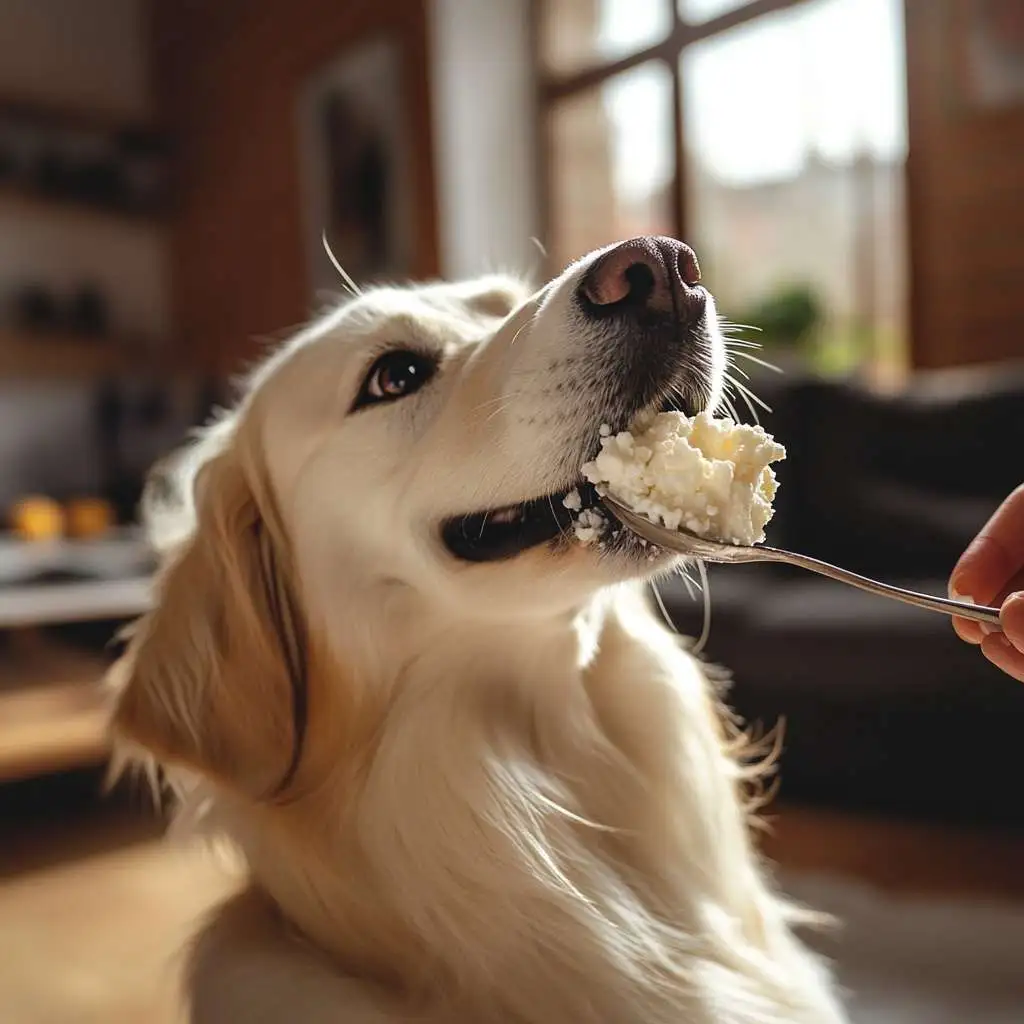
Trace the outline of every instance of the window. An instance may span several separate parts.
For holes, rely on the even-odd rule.
[[[562,74],[581,70],[597,62],[610,62],[661,42],[668,37],[673,23],[671,8],[664,0],[584,0],[546,0],[540,6],[540,63],[546,71]]]
[[[695,245],[707,281],[727,319],[762,326],[765,349],[797,351],[825,370],[845,371],[855,366],[896,369],[905,361],[906,260],[904,174],[906,143],[902,0],[567,0],[538,0],[543,147],[547,155],[548,245],[554,270],[598,245],[640,233],[672,233]]]
[[[552,103],[548,111],[548,145],[551,156],[551,257],[559,266],[615,238],[626,238],[644,234],[674,234],[676,229],[672,192],[675,175],[673,112],[673,75],[662,62],[649,62]]]

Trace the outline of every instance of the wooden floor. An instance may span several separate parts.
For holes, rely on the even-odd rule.
[[[202,913],[231,888],[233,881],[202,851],[171,846],[161,838],[159,824],[147,816],[126,811],[123,804],[107,811],[69,812],[59,821],[35,819],[10,829],[0,816],[0,1016],[1,1024],[171,1024],[181,1019],[181,1006],[176,994],[182,948]],[[765,849],[785,868],[800,870],[840,870],[904,892],[970,893],[1024,899],[1024,838],[973,834],[790,809],[776,815]]]
[[[31,827],[0,841],[0,1023],[5,1024],[176,1024],[183,1019],[179,990],[181,952],[202,914],[232,888],[232,881],[205,851],[170,846],[161,835],[161,826],[151,818],[119,811],[86,818]]]

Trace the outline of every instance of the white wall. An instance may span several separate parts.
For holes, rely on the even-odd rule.
[[[442,268],[445,277],[459,278],[494,269],[535,274],[540,265],[540,255],[531,238],[539,235],[533,116],[533,86],[529,45],[528,0],[432,0],[430,11]]]

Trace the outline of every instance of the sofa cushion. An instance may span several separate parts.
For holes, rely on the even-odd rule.
[[[976,649],[959,642],[945,616],[893,602],[822,579],[729,579],[740,567],[719,567],[711,571],[712,627],[706,654],[733,673],[729,702],[746,721],[768,728],[785,719],[785,743],[780,775],[783,794],[794,800],[944,820],[1024,825],[1024,801],[1007,800],[1006,781],[1018,772],[1017,738],[1024,732],[1024,699],[1019,686],[988,664]],[[674,584],[662,588],[666,603],[680,631],[691,635],[700,628],[700,607],[676,593]],[[941,581],[903,581],[910,588],[941,593]]]
[[[852,381],[831,382],[808,378],[766,383],[760,388],[774,408],[764,423],[787,446],[788,458],[779,468],[780,484],[776,517],[768,530],[768,542],[796,549],[869,575],[945,576],[971,537],[1006,494],[1024,478],[1024,422],[1024,362],[992,369],[918,374],[900,395],[881,395]]]

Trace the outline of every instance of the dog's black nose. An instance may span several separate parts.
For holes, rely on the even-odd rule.
[[[707,297],[705,290],[699,286],[700,272],[695,252],[684,243],[668,237],[644,236],[622,242],[602,255],[585,274],[580,286],[584,306],[595,315],[614,312],[630,313],[651,312],[669,315],[683,322],[693,322],[703,314]]]

